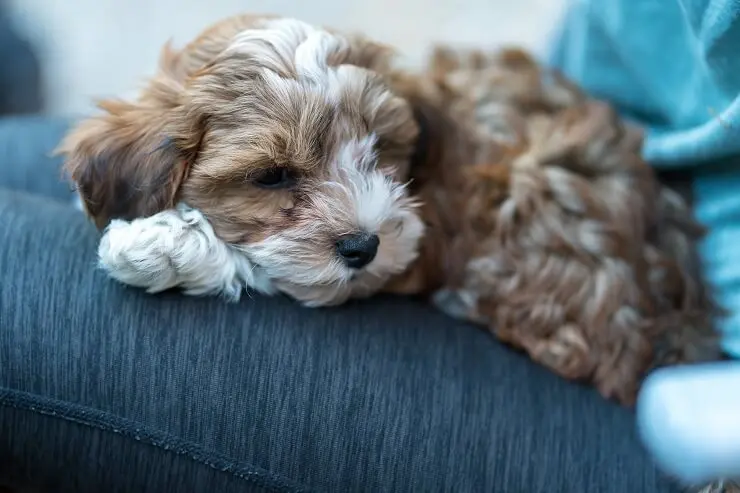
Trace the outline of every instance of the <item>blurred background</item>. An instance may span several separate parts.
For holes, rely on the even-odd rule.
[[[0,113],[43,113],[72,116],[88,113],[93,110],[92,99],[133,94],[144,79],[154,71],[160,47],[169,39],[181,46],[209,24],[222,18],[240,12],[271,13],[296,17],[309,22],[362,31],[399,48],[405,56],[402,61],[412,67],[421,65],[430,46],[437,42],[492,47],[504,44],[518,44],[537,52],[545,48],[548,39],[561,14],[566,0],[375,0],[367,2],[353,2],[345,0],[0,0]]]

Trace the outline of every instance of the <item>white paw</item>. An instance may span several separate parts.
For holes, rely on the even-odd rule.
[[[132,221],[114,220],[105,231],[98,248],[99,264],[113,278],[125,284],[146,289],[150,294],[176,287],[182,288],[189,295],[222,295],[231,300],[238,300],[245,289],[250,288],[268,294],[273,292],[271,284],[249,260],[244,253],[223,242],[216,236],[207,220],[199,211],[181,205],[176,209],[165,210],[150,217],[136,219]]]

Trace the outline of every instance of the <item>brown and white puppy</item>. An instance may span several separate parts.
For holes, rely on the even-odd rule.
[[[192,294],[222,294],[237,300],[246,288],[265,293],[283,292],[310,306],[335,304],[381,291],[429,295],[440,309],[454,316],[485,325],[495,336],[527,352],[532,358],[566,378],[590,381],[604,395],[631,404],[644,374],[657,365],[717,357],[717,347],[710,321],[716,312],[691,261],[691,248],[702,233],[682,199],[661,185],[640,156],[642,132],[624,123],[608,105],[590,99],[575,87],[516,49],[493,54],[437,52],[428,71],[413,73],[392,67],[390,50],[370,40],[287,19],[241,16],[217,24],[179,52],[165,46],[158,73],[134,102],[103,101],[103,114],[83,122],[71,132],[60,148],[89,215],[104,232],[99,251],[101,265],[117,280],[155,292],[177,286]]]
[[[218,23],[180,51],[164,48],[159,70],[135,102],[103,101],[104,114],[80,123],[59,147],[67,157],[66,167],[79,190],[86,210],[99,228],[108,228],[100,249],[101,263],[116,279],[154,291],[180,286],[192,294],[222,293],[237,299],[244,287],[267,293],[282,291],[309,305],[327,305],[374,293],[415,259],[423,225],[405,185],[418,129],[408,102],[390,89],[382,74],[386,71],[390,50],[363,37],[342,35],[292,19],[240,16]]]

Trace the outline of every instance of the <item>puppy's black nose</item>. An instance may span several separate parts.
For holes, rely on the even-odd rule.
[[[376,256],[379,244],[379,239],[377,235],[365,233],[357,233],[343,236],[339,239],[336,244],[337,253],[347,266],[354,269],[359,269],[369,264]]]

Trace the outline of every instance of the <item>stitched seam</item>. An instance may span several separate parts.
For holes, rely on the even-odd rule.
[[[16,390],[0,387],[0,405],[37,413],[113,433],[180,455],[186,456],[193,460],[216,470],[232,474],[246,481],[278,493],[308,493],[310,490],[304,486],[258,467],[246,464],[242,464],[223,454],[208,450],[193,442],[181,439],[168,433],[147,428],[134,421],[88,407]]]

